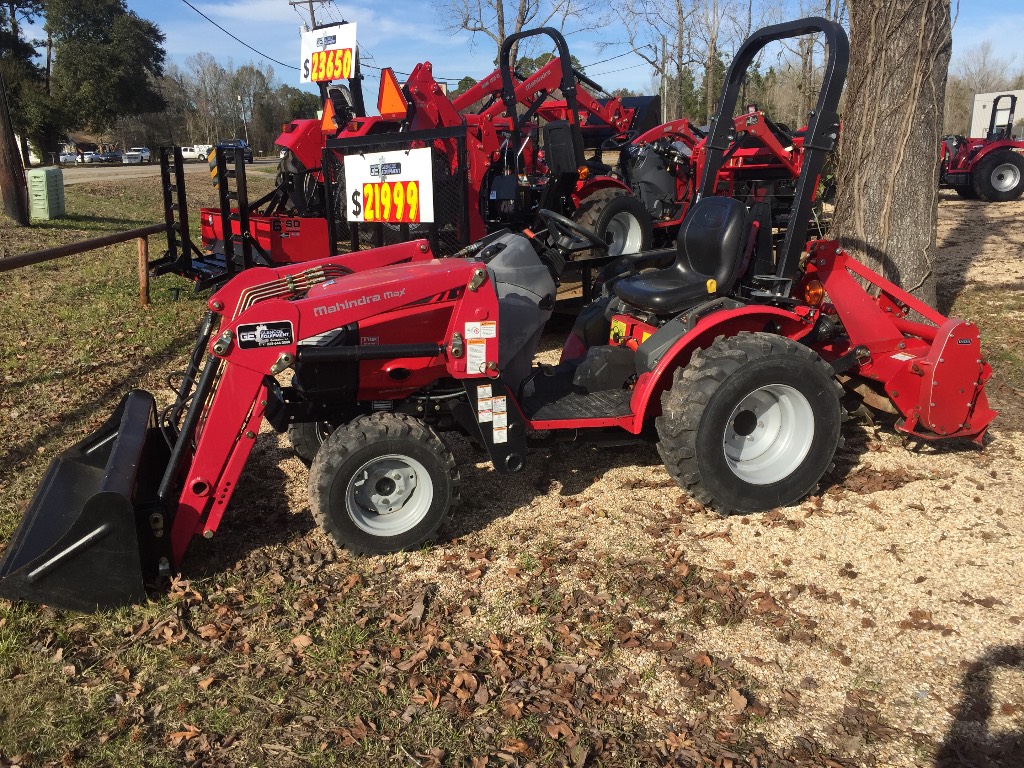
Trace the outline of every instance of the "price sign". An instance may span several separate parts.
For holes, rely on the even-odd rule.
[[[301,34],[301,46],[300,83],[326,82],[354,77],[357,50],[356,39],[356,23],[334,25]]]
[[[352,222],[415,223],[434,221],[431,148],[420,148],[407,151],[395,151],[344,156],[347,203],[347,220]]]

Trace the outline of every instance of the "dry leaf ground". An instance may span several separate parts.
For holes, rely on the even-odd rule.
[[[1024,425],[1024,366],[1019,341],[1024,325],[1024,203],[985,205],[942,196],[939,263],[945,309],[977,319],[996,371],[989,392],[1000,415],[987,448],[906,444],[885,424],[850,423],[836,471],[817,497],[768,513],[723,519],[693,503],[670,481],[651,446],[597,449],[571,444],[538,452],[521,476],[499,477],[462,439],[451,440],[464,476],[463,501],[436,545],[414,553],[355,559],[335,549],[310,520],[305,471],[282,437],[264,430],[229,515],[214,540],[196,542],[180,579],[146,605],[85,618],[27,605],[0,604],[0,763],[38,765],[648,766],[652,765],[1019,766],[1024,696],[1020,438]],[[174,281],[158,283],[149,312],[135,308],[129,248],[107,250],[74,268],[68,263],[3,275],[2,340],[0,542],[8,539],[50,456],[103,419],[122,390],[138,385],[160,391],[162,374],[180,364],[202,305],[195,299],[169,300]],[[69,191],[84,230],[148,219],[156,200],[138,181]],[[62,230],[49,235],[73,240],[84,234]]]

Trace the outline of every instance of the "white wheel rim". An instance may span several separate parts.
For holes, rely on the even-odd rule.
[[[760,388],[745,396],[730,415],[723,437],[723,447],[728,465],[738,479],[754,485],[766,485],[780,481],[792,474],[801,464],[809,452],[814,434],[814,419],[812,409],[806,397],[796,389],[787,385],[771,384]]]
[[[639,252],[642,248],[642,226],[635,216],[627,212],[617,213],[608,223],[605,232],[605,239],[610,242],[607,254],[612,257]]]
[[[412,529],[426,517],[433,498],[433,483],[425,467],[415,459],[397,454],[390,454],[372,459],[361,466],[350,479],[346,489],[345,502],[348,515],[361,530],[372,535],[388,537],[402,534]]]
[[[1016,188],[1020,182],[1021,178],[1020,172],[1016,165],[1009,163],[1002,163],[993,170],[991,176],[991,183],[994,189],[1000,192],[1008,192]]]

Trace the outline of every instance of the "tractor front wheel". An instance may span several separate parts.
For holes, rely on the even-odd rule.
[[[582,201],[573,218],[581,226],[597,234],[599,238],[609,243],[608,256],[613,257],[650,250],[652,237],[652,225],[650,217],[640,200],[621,189],[612,188],[599,190]]]
[[[434,430],[420,420],[405,415],[380,413],[360,417],[332,432],[317,453],[310,470],[309,491],[311,507],[315,518],[337,543],[357,553],[388,553],[413,548],[432,538],[458,498],[459,474],[452,454]]]
[[[1017,153],[1009,150],[1001,150],[992,153],[978,164],[973,175],[974,190],[979,198],[988,202],[1002,202],[1019,198],[1024,191],[1024,157]]]
[[[694,499],[725,512],[755,512],[792,504],[811,492],[830,466],[841,439],[842,408],[840,402],[842,389],[833,377],[831,368],[813,350],[784,337],[766,333],[741,333],[734,337],[717,339],[708,349],[695,352],[688,365],[676,371],[671,388],[662,395],[662,415],[655,420],[660,442],[657,446],[669,473]]]

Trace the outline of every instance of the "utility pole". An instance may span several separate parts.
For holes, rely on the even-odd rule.
[[[21,226],[29,226],[28,198],[25,173],[13,128],[7,99],[6,84],[0,74],[0,192],[6,214]]]
[[[293,7],[302,6],[307,6],[310,19],[310,28],[313,29],[316,27],[316,23],[314,7],[314,2],[322,2],[322,0],[289,0],[289,5]]]
[[[661,65],[661,124],[667,123],[667,78],[666,74],[667,66],[667,37],[662,34]]]

